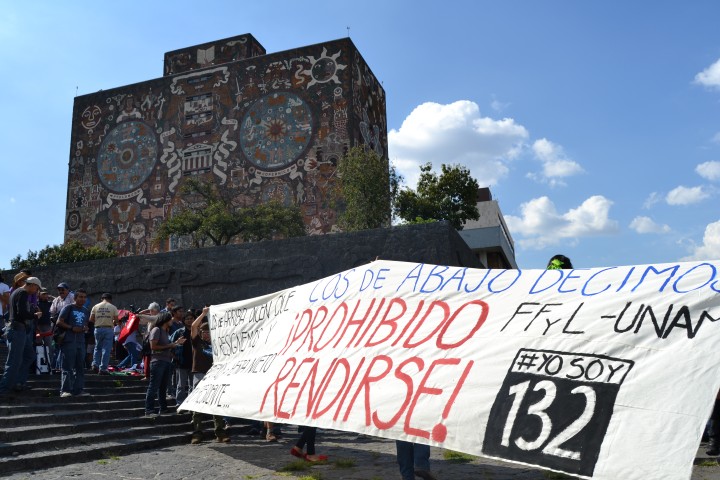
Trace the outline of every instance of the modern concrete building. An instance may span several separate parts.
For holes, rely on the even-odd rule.
[[[479,188],[477,206],[480,216],[479,220],[466,222],[463,229],[459,233],[477,257],[482,265],[487,268],[502,269],[516,269],[514,242],[507,227],[497,201],[492,199],[492,195],[489,188]]]

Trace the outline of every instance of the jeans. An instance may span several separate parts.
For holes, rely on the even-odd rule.
[[[191,390],[190,379],[191,374],[190,369],[186,368],[176,368],[175,372],[176,386],[176,394],[175,396],[177,404],[179,405],[186,399],[188,395]]]
[[[96,327],[94,331],[95,343],[92,365],[102,371],[107,371],[111,352],[113,347],[114,333],[112,327]]]
[[[8,326],[6,335],[8,351],[7,356],[4,373],[0,382],[0,394],[6,393],[15,387],[24,385],[28,378],[30,367],[35,361],[35,354],[33,342],[34,328],[34,324],[27,327],[18,322],[14,322]]]
[[[68,342],[61,345],[62,357],[62,361],[61,384],[60,389],[61,393],[69,392],[74,395],[82,393],[84,386],[84,375],[86,347],[83,342]]]
[[[133,342],[129,342],[124,345],[125,349],[127,350],[128,354],[117,366],[119,368],[131,368],[136,366],[141,360],[141,353],[142,347],[138,344]]]
[[[155,413],[155,399],[157,396],[160,407],[160,411],[163,412],[167,410],[167,404],[166,393],[169,382],[172,363],[171,362],[159,360],[151,361],[150,368],[150,375],[148,389],[146,394],[145,407],[146,414]]]
[[[415,480],[415,469],[429,471],[430,467],[429,463],[430,449],[428,445],[413,443],[404,441],[396,440],[397,459],[402,479],[405,480]]]

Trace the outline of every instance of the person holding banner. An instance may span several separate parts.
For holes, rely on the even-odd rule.
[[[328,460],[328,456],[324,455],[315,455],[315,442],[317,427],[304,426],[301,436],[292,448],[290,452],[293,456],[304,459],[308,462],[314,463]],[[304,447],[307,447],[307,453],[304,452]]]
[[[202,312],[193,322],[190,327],[190,334],[192,345],[192,374],[193,388],[196,388],[201,381],[212,366],[213,360],[210,331],[206,316],[209,310],[208,306],[203,308]],[[191,444],[197,444],[201,443],[203,436],[202,424],[207,415],[193,410],[192,415],[192,422],[193,432],[191,440]],[[212,415],[214,430],[216,437],[216,441],[222,443],[230,443],[230,438],[225,429],[225,423],[221,416]]]
[[[430,446],[400,440],[396,440],[397,459],[402,479],[403,480],[415,480],[416,476],[425,480],[436,480],[436,478],[430,471],[429,456],[430,458]]]
[[[570,259],[563,255],[559,254],[553,256],[549,261],[546,268],[548,270],[573,269],[574,268]]]

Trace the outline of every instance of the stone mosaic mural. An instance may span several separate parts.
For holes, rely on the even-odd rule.
[[[309,234],[321,234],[336,230],[337,213],[330,204],[329,193],[335,183],[337,160],[353,145],[365,144],[387,158],[387,134],[384,91],[350,39],[342,39],[268,55],[252,36],[244,35],[165,54],[165,77],[75,98],[69,171],[65,240],[76,239],[87,245],[103,245],[110,241],[122,255],[137,255],[184,248],[183,238],[159,244],[153,237],[158,227],[180,204],[179,190],[186,179],[192,177],[214,182],[231,194],[239,205],[252,205],[273,199],[301,207]]]

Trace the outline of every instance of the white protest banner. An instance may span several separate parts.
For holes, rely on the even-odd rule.
[[[252,419],[317,426],[415,442],[561,471],[588,479],[689,479],[693,461],[720,382],[720,261],[568,270],[483,270],[398,262],[379,261],[320,280],[254,299],[212,306],[209,317],[215,366],[182,405],[182,409]]]

